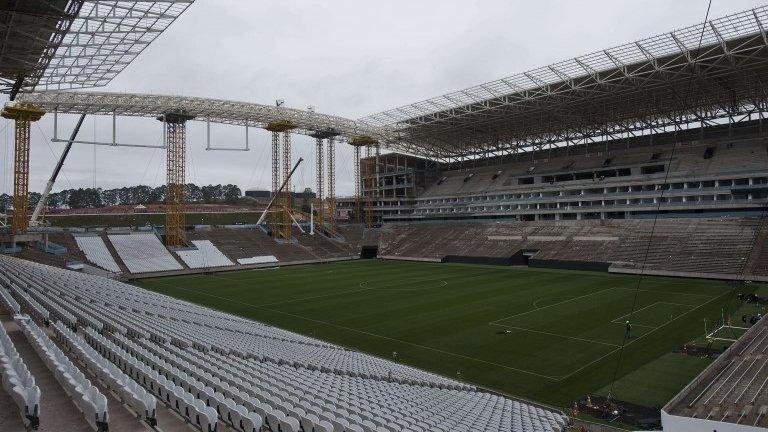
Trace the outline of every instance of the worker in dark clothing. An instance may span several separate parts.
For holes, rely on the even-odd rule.
[[[625,337],[628,339],[631,339],[632,337],[632,328],[631,324],[629,320],[627,320],[626,323],[626,333]]]

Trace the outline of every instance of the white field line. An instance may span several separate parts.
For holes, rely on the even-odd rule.
[[[237,304],[250,306],[259,309],[265,309],[269,311],[290,316],[304,320],[318,323],[346,330],[396,342],[416,347],[478,362],[488,364],[510,370],[539,377],[553,381],[557,381],[558,377],[549,376],[530,371],[480,359],[435,348],[369,332],[332,323],[320,320],[309,318],[305,316],[285,312],[247,303],[240,300],[235,300],[215,295],[207,292],[178,287],[184,290],[189,291]]]
[[[355,289],[340,291],[338,291],[331,293],[324,294],[285,300],[268,303],[262,303],[256,307],[261,307],[277,305],[285,304],[310,300],[327,297],[331,297],[344,294],[356,293],[370,290],[373,288],[364,288],[360,289]]]
[[[371,290],[392,291],[409,291],[429,289],[438,287],[410,288],[382,288],[366,287],[365,285],[371,281],[362,281],[357,285],[361,288],[357,289],[346,290],[330,293],[311,296],[274,302],[258,304],[259,307],[279,305],[327,297],[331,297],[344,294],[358,293]],[[445,287],[448,283],[444,280],[433,278],[431,279],[421,279],[415,282],[440,281],[441,283],[440,287]],[[396,284],[383,285],[386,286],[396,286]]]
[[[367,287],[367,284],[372,281],[364,281],[359,283],[359,286],[367,290],[388,291],[415,291],[431,289],[440,288],[444,287],[448,285],[448,281],[441,279],[429,279],[427,280],[419,280],[414,282],[429,282],[436,281],[440,282],[440,286],[430,286],[411,288],[385,288],[391,286],[397,286],[397,284],[387,284],[382,286],[376,287]]]
[[[617,322],[623,320],[633,314],[635,314],[643,310],[650,308],[659,304],[667,304],[675,306],[684,306],[690,308],[697,307],[694,305],[675,303],[666,302],[662,301],[658,301],[636,310],[634,312],[628,313],[619,317],[618,317],[611,321],[613,323],[622,324],[621,322]],[[656,327],[650,326],[644,326],[647,327],[654,328]],[[632,323],[633,327],[636,324]],[[641,326],[643,325],[638,325]]]
[[[590,296],[614,289],[613,287],[609,288],[605,288],[605,289],[593,292],[583,295],[571,298],[549,305],[515,314],[497,319],[493,321],[489,322],[489,324],[494,325],[499,322],[512,318],[525,315],[533,312],[537,312],[541,310],[549,308]]]
[[[376,288],[365,288],[317,296],[274,303],[255,305],[205,292],[178,286],[173,287],[228,301],[232,303],[241,304],[318,323],[346,330],[392,341],[416,347],[478,362],[488,364],[553,381],[560,381],[568,378],[583,370],[593,364],[619,351],[621,346],[602,342],[523,328],[511,327],[518,330],[529,331],[551,335],[557,337],[572,339],[590,343],[612,346],[617,347],[604,355],[588,363],[567,375],[557,376],[550,376],[481,359],[406,341],[328,322],[277,310],[271,309],[265,306],[340,294],[367,291]],[[607,291],[617,289],[635,291],[635,288],[613,287],[604,289],[542,307],[498,319],[488,324],[506,328],[497,322],[545,309]],[[684,306],[694,307],[676,318],[676,320],[712,302],[721,296],[709,296],[705,295],[663,291],[638,289],[638,291],[662,294],[695,296],[708,298],[709,300],[695,307],[684,304],[668,303]],[[647,336],[666,325],[670,321],[657,327],[636,325],[640,327],[653,328],[650,331],[627,343],[625,347]],[[486,273],[481,273],[464,279],[482,276]],[[358,283],[361,288],[366,281]]]
[[[588,363],[567,375],[561,376],[559,380],[564,380],[580,372],[595,363],[600,361],[605,358],[621,350],[621,347],[620,347]],[[653,333],[659,329],[669,324],[669,321],[640,336],[632,340],[625,345],[625,347],[630,345],[636,342]],[[684,313],[676,318],[674,319],[679,319],[689,314],[694,311],[699,309],[707,305],[722,296],[718,296],[712,298],[708,301]]]
[[[534,312],[540,311],[540,310],[556,306],[572,301],[587,297],[610,290],[627,290],[636,291],[632,288],[614,287],[610,287],[602,290],[571,298],[553,304],[512,315],[500,318],[489,323],[489,324],[493,324],[512,318],[525,315]],[[663,294],[669,294],[682,295],[682,293],[678,293],[662,291],[646,290],[638,290],[640,291],[644,291]],[[710,299],[717,297],[703,296]],[[690,294],[696,296],[702,296],[697,294]],[[686,306],[694,307],[694,305],[684,305]],[[672,305],[677,303],[668,303]],[[536,303],[540,301],[540,298]],[[685,304],[678,304],[683,305]]]
[[[502,324],[490,324],[508,329],[512,329],[530,332],[548,335],[560,338],[569,339],[584,342],[614,347],[620,347],[620,345],[604,342],[588,339],[570,336],[560,334],[537,330],[520,327],[510,326],[506,326]]]
[[[714,296],[701,294],[685,293],[670,291],[653,290],[643,289],[637,289],[629,287],[614,287],[614,289],[620,289],[624,290],[646,292],[662,294],[675,295],[688,296],[699,297],[703,297],[709,299],[715,298],[719,296]]]

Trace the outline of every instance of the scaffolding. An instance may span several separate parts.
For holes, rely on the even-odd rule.
[[[373,145],[378,145],[378,141],[370,136],[357,136],[352,138],[348,141],[354,148],[355,201],[355,222],[360,224],[365,213],[365,222],[367,227],[373,226],[371,212],[372,203],[369,202],[370,196],[366,191],[371,189],[366,182],[370,176],[371,170],[368,166],[369,160],[371,156],[371,149]],[[366,158],[364,167],[366,171],[364,177],[361,171],[360,160],[361,162],[361,148],[365,146]]]
[[[322,234],[324,231],[324,178],[323,174],[324,172],[324,152],[323,154],[324,146],[323,139],[320,137],[316,137],[316,180],[317,184],[316,187],[317,191],[316,192],[315,209],[317,216],[315,222],[317,230]]]
[[[365,145],[365,169],[363,194],[364,196],[364,215],[366,228],[371,228],[373,225],[373,201],[372,197],[373,191],[372,182],[373,178],[372,173],[373,169],[372,168],[373,163],[372,156],[372,145]]]
[[[378,206],[380,203],[381,192],[380,171],[380,158],[381,154],[380,150],[380,146],[378,143],[374,145],[375,157],[374,164],[375,162],[374,177],[372,180],[373,184],[372,192],[373,194],[373,205]],[[370,210],[373,216],[374,212],[374,206]]]
[[[186,246],[185,235],[185,218],[186,196],[185,185],[186,131],[186,121],[194,118],[183,112],[176,113],[167,113],[158,119],[163,121],[165,132],[165,143],[167,156],[166,175],[167,186],[165,211],[166,215],[165,220],[166,246],[170,248],[177,248]]]
[[[295,129],[297,125],[289,120],[279,120],[266,125],[265,129],[272,132],[272,196],[276,199],[281,183],[281,155],[282,157],[282,180],[288,179],[291,171],[291,137],[290,130]],[[281,207],[280,210],[271,212],[270,216],[272,235],[275,237],[290,240],[292,236],[292,226],[293,218],[291,212],[291,188],[289,183],[283,187]],[[282,155],[280,147],[280,136],[282,133]]]
[[[327,231],[329,236],[335,236],[336,228],[336,221],[335,184],[335,145],[334,138],[330,137],[328,140],[327,153],[327,193],[328,215]]]
[[[361,181],[362,183],[361,174],[361,168],[360,164],[361,154],[361,150],[359,146],[354,146],[354,178],[355,182],[354,193],[354,214],[356,223],[361,223],[361,214],[362,216],[361,207]]]
[[[282,238],[289,240],[292,238],[292,218],[291,211],[292,207],[291,196],[292,191],[291,184],[289,183],[284,186],[283,191],[282,222],[282,226],[283,230],[282,234]],[[282,161],[283,165],[283,179],[289,179],[292,165],[291,150],[291,133],[286,130],[283,134],[283,157]]]
[[[30,147],[30,123],[38,121],[46,112],[32,105],[20,104],[10,104],[5,106],[1,114],[3,118],[14,120],[15,124],[14,147],[14,176],[12,230],[14,235],[27,233],[29,225],[28,215],[29,197],[29,169]]]
[[[272,167],[272,198],[276,197],[281,183],[280,160],[280,133],[273,130],[272,135],[271,157]],[[279,215],[273,211],[269,215],[269,219],[272,236],[276,238],[279,237],[279,231],[277,228]]]
[[[28,197],[29,173],[30,139],[30,129],[31,121],[24,119],[16,119],[15,124],[14,169],[13,209],[12,226],[13,234],[25,234],[28,229],[28,220],[27,216],[29,201]]]

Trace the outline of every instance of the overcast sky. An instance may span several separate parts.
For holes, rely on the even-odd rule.
[[[562,60],[701,22],[706,11],[707,0],[536,0],[328,0],[198,0],[181,17],[104,90],[209,97],[270,104],[279,98],[296,109],[313,105],[320,112],[356,118]],[[160,185],[165,183],[165,154],[160,150],[77,145],[69,156],[55,189],[94,186],[106,188],[137,184]],[[200,184],[233,183],[244,189],[270,187],[269,134],[263,131],[251,132],[251,152],[206,152],[202,123],[189,123],[187,181]],[[49,141],[53,131],[51,115],[32,126],[31,190],[41,191],[63,146]],[[163,134],[159,121],[131,119],[118,121],[118,141],[159,145]],[[293,182],[295,188],[315,187],[314,140],[295,136],[293,158],[306,158]],[[2,151],[2,192],[12,192],[12,125],[0,124]],[[352,194],[352,149],[339,145],[337,161],[337,195]],[[111,117],[90,117],[81,131],[80,139],[111,140]],[[762,2],[742,0],[713,0],[711,19],[757,6]],[[218,146],[243,146],[243,128],[213,127],[212,141]],[[62,120],[61,136],[69,133],[70,123]]]

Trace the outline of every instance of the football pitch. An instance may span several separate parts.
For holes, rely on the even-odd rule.
[[[703,335],[705,318],[711,325],[738,305],[732,285],[725,282],[653,277],[644,277],[638,288],[638,276],[591,272],[475,265],[360,260],[356,261],[140,280],[137,284],[141,287],[387,358],[517,396],[566,408],[585,393],[607,393],[615,375],[614,398],[651,406],[661,406],[708,364],[705,360],[672,354],[673,350]],[[621,345],[633,304],[632,335],[621,353]]]

